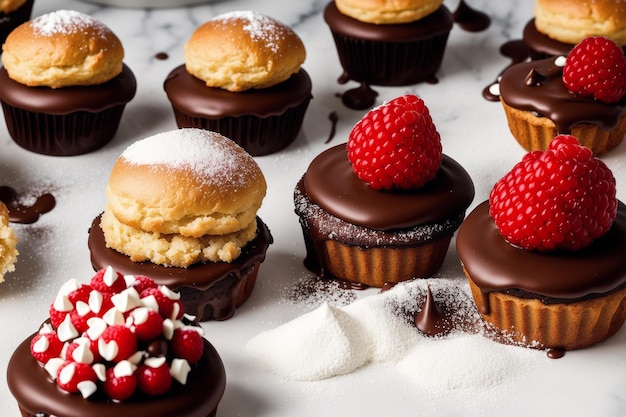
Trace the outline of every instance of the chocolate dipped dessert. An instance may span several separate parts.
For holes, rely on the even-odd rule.
[[[38,331],[19,344],[8,363],[7,372],[8,387],[18,403],[21,415],[25,417],[51,416],[64,417],[103,417],[112,415],[145,417],[214,417],[225,388],[225,370],[217,351],[202,335],[204,330],[181,313],[177,294],[146,277],[125,277],[110,268],[96,272],[88,285],[71,280],[62,286],[50,307],[50,315]]]
[[[95,219],[90,229],[88,243],[94,268],[99,269],[108,263],[125,274],[149,275],[157,282],[180,292],[185,311],[203,320],[224,320],[230,318],[252,293],[260,264],[264,261],[267,248],[273,241],[267,226],[256,215],[267,190],[264,176],[253,158],[231,140],[217,133],[195,128],[183,128],[149,137],[128,147],[118,159],[112,170],[106,190],[108,204],[103,214]]]
[[[561,135],[552,141],[548,150],[530,152],[493,187],[489,199],[470,213],[459,229],[456,246],[477,306],[484,320],[503,332],[507,338],[525,346],[567,350],[587,347],[605,340],[618,331],[626,318],[626,260],[623,255],[626,239],[626,207],[616,199],[615,180],[610,170],[586,148],[579,145],[573,136]]]
[[[136,90],[136,80],[131,70],[123,64],[124,50],[120,41],[104,24],[82,13],[69,10],[60,10],[36,18],[19,26],[8,37],[3,47],[2,62],[4,66],[0,71],[0,97],[9,133],[18,145],[28,150],[46,155],[65,156],[88,153],[102,147],[115,136],[125,105],[134,97]]]
[[[456,161],[441,153],[440,139],[423,101],[415,96],[408,95],[398,98],[370,111],[354,128],[347,143],[329,148],[314,159],[297,185],[294,195],[296,213],[300,219],[307,251],[305,266],[321,277],[344,281],[356,288],[371,286],[377,287],[414,278],[431,276],[439,269],[446,255],[451,238],[463,219],[467,208],[474,197],[474,186],[468,174]],[[376,122],[383,117],[393,121],[383,127]],[[376,166],[376,157],[384,166]],[[380,151],[389,156],[380,158]],[[374,123],[379,126],[371,131]]]
[[[603,36],[612,40],[622,47],[626,47],[626,4],[621,0],[537,0],[535,6],[535,17],[528,22],[524,28],[523,35],[523,42],[529,47],[531,59],[544,59],[552,56],[567,55],[573,47],[585,38],[593,36]]]
[[[178,126],[202,128],[218,132],[231,139],[255,156],[266,155],[279,151],[293,142],[300,131],[311,96],[312,85],[310,77],[301,66],[306,58],[305,46],[295,32],[288,27],[272,18],[258,13],[246,11],[236,11],[217,16],[196,29],[185,46],[185,64],[174,69],[164,82],[164,88],[172,105]]]
[[[23,23],[29,20],[31,16],[34,0],[6,0],[1,2],[0,3],[0,44],[3,44],[10,32]]]
[[[559,57],[520,63],[512,66],[503,73],[499,85],[500,100],[504,108],[511,133],[525,150],[545,150],[554,136],[561,133],[572,134],[585,146],[590,148],[597,156],[613,149],[621,143],[626,132],[626,120],[625,77],[626,61],[620,48],[613,44],[612,56],[601,59],[600,49],[609,50],[604,47],[595,45],[600,43],[607,44],[611,42],[603,38],[586,38],[567,58]],[[594,80],[596,73],[608,74],[607,80],[598,81]],[[583,67],[588,69],[581,72],[576,69]],[[607,64],[615,67],[609,70]]]
[[[377,93],[371,89],[369,85],[396,86],[413,84],[423,81],[433,81],[442,61],[448,37],[453,25],[453,16],[440,0],[413,0],[398,2],[375,0],[365,2],[350,0],[337,0],[328,4],[324,11],[324,18],[332,33],[341,65],[345,71],[338,81],[343,84],[351,80],[361,83],[359,88],[347,91],[341,96],[345,105],[355,109],[366,109],[372,106]]]

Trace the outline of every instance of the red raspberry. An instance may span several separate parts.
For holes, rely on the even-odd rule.
[[[79,288],[69,293],[67,297],[74,307],[79,300],[87,304],[89,299],[90,294],[93,289],[90,285],[81,285]]]
[[[96,373],[90,365],[71,361],[67,361],[58,369],[56,381],[59,387],[67,392],[74,393],[79,391],[78,384],[82,382],[88,381],[96,383],[97,379]]]
[[[148,341],[156,338],[162,335],[163,331],[163,319],[160,314],[153,310],[145,308],[138,308],[133,310],[130,314],[132,321],[133,329],[135,334],[140,341]]]
[[[528,250],[548,251],[556,249],[577,250],[586,246],[609,230],[616,216],[617,206],[615,179],[607,166],[600,160],[594,157],[591,150],[578,144],[577,138],[567,135],[558,135],[551,143],[545,152],[538,151],[530,152],[508,173],[496,183],[490,194],[490,214],[503,237],[512,244]]]
[[[136,337],[129,328],[123,325],[113,325],[108,327],[107,327],[101,336],[98,347],[100,355],[105,359],[110,361],[117,362],[127,359],[137,351],[137,339]]]
[[[404,95],[371,110],[358,122],[350,133],[347,145],[349,159],[357,176],[375,190],[409,189],[421,187],[434,177],[439,168],[442,158],[442,148],[439,134],[434,126],[427,107],[421,99],[413,95]]]
[[[35,335],[31,341],[30,348],[32,356],[38,361],[43,364],[47,363],[50,358],[60,357],[64,344],[64,343],[60,341],[56,333],[51,332],[49,333],[43,333]]]
[[[201,359],[203,352],[204,344],[202,336],[198,332],[197,330],[188,328],[180,328],[175,330],[172,339],[172,351],[175,357],[187,360],[188,364],[193,364],[197,362]]]
[[[141,292],[140,297],[143,299],[150,296],[154,296],[158,305],[159,313],[164,319],[180,319],[184,312],[183,306],[180,300],[175,300],[170,298],[162,292],[160,288],[149,288]],[[173,317],[175,311],[178,313]]]
[[[150,288],[157,288],[158,285],[153,279],[143,275],[134,275],[132,282],[129,286],[133,286],[140,295],[144,290]]]
[[[56,310],[54,307],[54,303],[51,303],[50,307],[49,308],[49,315],[51,324],[54,329],[58,329],[59,325],[65,320],[66,315],[70,313],[71,312],[65,312]]]
[[[167,362],[163,361],[163,363],[158,366],[154,367],[147,365],[145,362],[138,367],[137,372],[137,377],[139,389],[143,392],[149,395],[154,396],[162,395],[168,391],[172,384],[172,379]]]
[[[91,279],[90,283],[93,288],[103,293],[118,293],[127,288],[126,283],[122,274],[113,270],[111,267],[99,269]],[[110,280],[113,282],[104,282]]]
[[[124,401],[132,396],[137,386],[137,378],[135,374],[122,376],[115,376],[115,372],[113,367],[107,369],[106,374],[106,379],[103,384],[103,390],[112,399],[120,401]]]
[[[600,101],[607,103],[613,103],[618,101],[626,94],[626,60],[622,48],[609,39],[602,37],[589,37],[582,41],[572,49],[567,58],[563,73],[563,80],[569,91],[585,96],[591,96]]]

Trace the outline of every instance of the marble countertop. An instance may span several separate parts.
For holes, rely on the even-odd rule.
[[[8,135],[4,120],[0,120],[0,183],[22,191],[44,190],[54,193],[58,206],[31,225],[13,225],[20,239],[18,268],[0,286],[0,371],[4,376],[9,358],[16,345],[38,328],[59,285],[70,278],[86,281],[92,274],[86,240],[91,221],[105,206],[104,190],[111,167],[119,154],[134,141],[177,126],[161,84],[170,70],[182,63],[182,46],[197,26],[217,14],[235,10],[253,10],[273,16],[292,27],[301,36],[308,50],[304,67],[313,79],[313,97],[301,133],[291,146],[277,154],[256,158],[267,178],[269,192],[259,213],[271,230],[275,240],[269,251],[251,298],[229,321],[203,323],[207,338],[215,345],[225,364],[228,379],[226,391],[218,410],[218,416],[415,416],[422,415],[459,416],[624,416],[626,412],[626,328],[600,346],[567,353],[563,359],[551,360],[537,350],[536,364],[513,378],[487,388],[425,391],[401,379],[388,363],[369,366],[351,374],[316,382],[291,382],[262,370],[246,354],[245,345],[251,337],[314,308],[289,299],[294,286],[312,276],[302,265],[305,250],[298,220],[293,211],[292,190],[308,164],[321,150],[345,141],[351,128],[365,112],[345,108],[337,95],[353,85],[339,85],[336,80],[342,73],[330,33],[321,16],[327,0],[222,0],[186,8],[160,9],[115,8],[71,0],[35,1],[33,17],[61,8],[80,10],[104,22],[121,38],[126,50],[125,62],[139,79],[136,98],[128,105],[116,137],[106,147],[91,154],[63,159],[34,154],[17,147]],[[376,87],[379,103],[405,93],[416,93],[424,99],[441,134],[444,152],[462,164],[472,177],[477,191],[472,208],[486,199],[493,184],[525,154],[510,135],[501,105],[484,100],[481,92],[509,62],[498,51],[506,40],[520,38],[523,26],[533,15],[532,1],[467,0],[472,7],[486,11],[493,20],[487,31],[472,33],[453,27],[437,84],[421,84],[404,87]],[[626,143],[602,158],[617,176],[618,198],[626,202]],[[464,279],[453,244],[438,277]],[[20,414],[5,383],[0,384],[0,415],[8,417]],[[337,131],[331,142],[327,144],[332,124],[328,117],[333,111],[338,114]],[[377,296],[376,290],[346,293],[351,297]],[[454,11],[459,0],[446,0],[445,4]],[[167,59],[157,59],[157,54],[165,52]]]

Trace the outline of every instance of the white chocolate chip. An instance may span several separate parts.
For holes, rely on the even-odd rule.
[[[83,317],[90,313],[92,311],[91,310],[90,306],[86,303],[82,301],[78,301],[75,307],[77,312],[79,316]]]
[[[56,311],[63,312],[68,312],[72,310],[73,309],[73,305],[72,304],[69,300],[66,295],[60,294],[58,294],[53,303],[53,307]]]
[[[106,381],[106,366],[101,363],[97,363],[92,366],[92,367],[98,379],[102,382]]]
[[[103,281],[106,285],[110,287],[117,281],[118,277],[117,273],[115,272],[111,266],[108,266],[105,271],[103,275]]]
[[[118,378],[133,375],[137,367],[136,365],[127,360],[123,360],[117,363],[113,369],[114,376]]]
[[[58,375],[58,379],[60,383],[65,384],[69,383],[71,381],[75,374],[76,369],[76,365],[75,364],[70,362],[70,363],[65,366],[61,370]]]
[[[180,294],[171,290],[166,286],[163,285],[159,287],[160,292],[167,296],[170,300],[179,300],[180,298]]]
[[[113,303],[120,311],[124,313],[142,305],[140,297],[137,291],[133,286],[117,294],[113,295],[111,299]]]
[[[188,374],[192,370],[187,360],[178,358],[173,358],[170,368],[170,374],[172,378],[176,380],[182,384],[186,384]]]
[[[66,314],[65,318],[59,326],[57,332],[58,337],[60,341],[65,342],[71,339],[76,338],[79,334],[78,332],[71,322],[70,315]]]
[[[50,345],[49,340],[47,337],[41,337],[33,344],[32,351],[36,353],[42,353],[47,351]]]
[[[106,322],[101,318],[97,317],[93,317],[87,320],[88,327],[87,332],[88,337],[92,340],[97,340],[102,334],[108,326]]]
[[[166,357],[148,357],[144,362],[145,365],[152,368],[158,368],[162,366],[166,361]]]
[[[114,340],[109,341],[108,343],[102,339],[98,339],[98,350],[101,356],[105,359],[109,361],[113,360],[117,356],[119,349],[117,342]]]
[[[96,290],[92,290],[94,291],[91,291],[89,296],[88,303],[92,311],[97,314],[99,313],[102,307],[103,303],[103,298],[102,294],[98,291]]]
[[[567,58],[564,56],[559,56],[555,58],[554,62],[555,66],[560,67],[564,67],[566,63]]]
[[[83,398],[87,398],[94,394],[97,390],[97,388],[96,384],[92,381],[86,380],[88,381],[82,381],[77,384],[77,387]]]
[[[60,368],[65,362],[65,360],[61,358],[51,358],[44,366],[44,368],[48,373],[53,380],[56,380],[57,375]]]
[[[109,326],[116,325],[122,325],[126,322],[125,321],[124,317],[121,311],[120,312],[116,307],[110,309],[103,315],[103,319]]]

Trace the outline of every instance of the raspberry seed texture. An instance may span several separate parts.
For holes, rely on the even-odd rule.
[[[433,178],[438,170],[442,159],[442,148],[439,134],[422,99],[414,95],[404,95],[371,110],[358,122],[350,133],[347,145],[349,159],[356,175],[373,189],[379,190],[410,189],[421,187]]]
[[[547,150],[530,152],[509,172],[495,184],[489,196],[490,214],[502,236],[510,243],[527,250],[548,251],[558,249],[574,251],[586,247],[609,230],[616,216],[617,204],[615,178],[604,162],[594,157],[590,149],[580,145],[575,137],[568,135],[560,135],[553,139]]]

